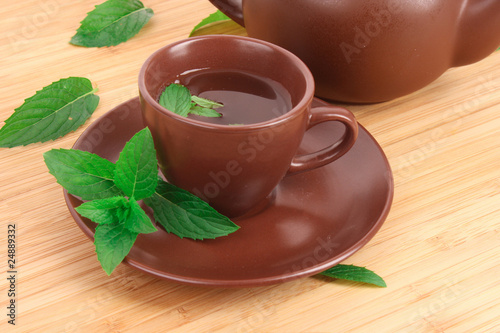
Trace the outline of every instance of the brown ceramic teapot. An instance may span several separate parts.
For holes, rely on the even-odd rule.
[[[492,53],[500,44],[500,0],[299,0],[209,0],[238,23],[245,26],[249,36],[265,40],[284,47],[299,56],[310,68],[315,78],[317,95],[324,98],[345,102],[368,103],[385,101],[408,94],[421,88],[433,81],[449,68],[473,63]]]

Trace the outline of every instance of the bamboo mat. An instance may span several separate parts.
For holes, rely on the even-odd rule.
[[[97,49],[76,48],[67,43],[87,12],[93,9],[95,1],[24,0],[3,3],[0,11],[1,97],[0,120],[5,120],[24,100],[49,83],[68,76],[85,76],[98,85],[101,102],[91,119],[77,131],[53,142],[0,150],[0,254],[2,269],[0,280],[0,331],[31,332],[500,332],[500,51],[471,66],[450,70],[429,86],[411,95],[381,104],[365,106],[348,106],[382,146],[392,166],[396,185],[393,207],[380,232],[363,248],[344,262],[370,268],[382,276],[389,286],[385,289],[322,278],[306,278],[274,286],[226,290],[195,287],[157,279],[121,264],[109,278],[99,266],[92,244],[77,227],[66,208],[61,188],[48,173],[41,154],[53,148],[70,148],[86,127],[113,107],[137,95],[137,77],[140,66],[152,52],[164,45],[187,37],[193,26],[215,10],[207,0],[143,0],[146,6],[154,9],[156,15],[136,37],[116,47]],[[7,224],[17,225],[17,326],[7,324]],[[233,23],[224,23],[202,30],[206,33],[246,34],[244,30]]]

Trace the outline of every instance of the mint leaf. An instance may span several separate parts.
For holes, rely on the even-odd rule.
[[[208,117],[220,117],[223,115],[218,112],[212,109],[199,106],[193,106],[195,107],[191,107],[190,112],[191,114]]]
[[[96,223],[101,224],[109,224],[121,221],[125,219],[128,208],[128,200],[124,197],[120,196],[118,197],[114,197],[102,199],[93,200],[93,201],[86,202],[75,208],[76,211],[81,215],[91,220]]]
[[[157,230],[153,225],[150,218],[146,214],[140,206],[137,201],[136,202],[132,197],[129,202],[129,207],[127,212],[127,216],[125,220],[125,227],[129,230],[133,232],[140,233],[151,233],[157,231]]]
[[[137,201],[132,198],[128,200],[124,197],[111,197],[111,198],[92,200],[94,201],[85,202],[75,209],[79,214],[91,220],[96,223],[101,224],[122,223],[130,231],[137,233],[149,233],[154,232],[157,230],[153,225],[151,220],[140,206]]]
[[[219,213],[205,202],[187,191],[181,189],[160,179],[155,193],[152,197],[144,199],[144,202],[153,209],[155,220],[163,226],[167,232],[171,232],[182,238],[201,239],[213,239],[217,237],[229,235],[240,228],[228,218]]]
[[[94,236],[94,242],[98,259],[106,273],[110,275],[113,271],[123,260],[129,252],[133,245],[136,239],[138,234],[127,229],[123,223],[113,223],[109,224],[99,224],[96,229]]]
[[[57,182],[65,188],[69,193],[82,198],[84,200],[93,200],[122,195],[121,190],[115,186],[113,179],[114,177],[115,165],[109,161],[94,154],[87,152],[77,150],[59,149],[53,149],[44,153],[44,159],[50,173],[56,178]]]
[[[155,191],[158,180],[158,171],[156,153],[154,146],[153,139],[150,131],[147,127],[134,135],[125,145],[119,156],[115,169],[114,180],[116,185],[129,197],[138,200],[151,196]]]
[[[56,139],[80,127],[94,112],[99,102],[99,97],[93,94],[97,91],[88,79],[79,77],[62,79],[47,86],[28,99],[5,121],[5,125],[0,130],[0,147],[13,147],[38,142],[43,142]]]
[[[191,98],[192,102],[204,108],[208,108],[213,109],[221,107],[225,106],[224,105],[220,103],[196,96],[191,96]]]
[[[167,109],[184,117],[187,117],[189,113],[201,116],[212,117],[221,117],[221,114],[212,109],[224,106],[219,103],[203,98],[196,96],[192,96],[188,88],[178,84],[171,84],[166,87],[159,100],[159,104]]]
[[[178,84],[171,84],[166,87],[164,91],[161,95],[159,100],[159,104],[164,107],[168,110],[184,117],[188,117],[187,116],[191,107],[191,94],[188,88]]]
[[[189,37],[193,36],[193,35],[196,31],[202,27],[215,22],[230,20],[231,19],[219,10],[215,11],[217,12],[211,14],[206,18],[204,19],[194,27],[192,31],[190,32]]]
[[[353,281],[366,283],[371,284],[382,287],[387,287],[385,281],[378,275],[372,271],[365,268],[352,265],[345,265],[339,264],[319,274],[328,276],[336,279],[340,279]]]
[[[88,13],[70,42],[72,44],[87,47],[95,47],[114,46],[126,41],[135,36],[154,14],[152,9],[146,8],[139,0],[109,0],[96,6],[94,10]]]

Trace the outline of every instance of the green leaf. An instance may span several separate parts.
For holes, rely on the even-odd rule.
[[[199,106],[194,106],[196,107],[192,107],[189,112],[191,114],[208,117],[220,117],[223,115],[218,112],[212,109]]]
[[[135,36],[154,14],[152,9],[146,8],[139,0],[109,0],[99,5],[95,6],[95,9],[88,13],[70,42],[72,44],[87,47],[95,47],[114,46],[126,41]]]
[[[224,105],[208,99],[203,98],[196,96],[192,96],[191,98],[194,103],[204,108],[208,108],[213,109],[221,107],[225,106]]]
[[[93,88],[91,83],[88,79],[79,77],[62,79],[47,86],[28,99],[5,121],[5,125],[0,130],[0,147],[13,147],[38,142],[43,142],[56,139],[80,127],[94,112],[99,102],[99,97],[93,94],[98,90]]]
[[[345,265],[339,264],[321,273],[322,274],[336,279],[340,279],[353,281],[366,283],[371,284],[382,287],[386,287],[387,286],[384,280],[378,275],[372,271],[365,268],[352,265]]]
[[[166,87],[159,100],[159,104],[167,109],[184,117],[187,117],[189,113],[201,116],[210,117],[221,117],[221,114],[212,109],[224,106],[219,103],[203,98],[196,96],[192,96],[188,88],[178,84],[171,84]]]
[[[191,107],[191,94],[188,88],[178,84],[171,84],[166,87],[164,91],[161,95],[159,100],[159,104],[164,107],[168,110],[184,117],[188,117],[187,116]]]
[[[114,180],[116,185],[129,197],[138,200],[151,196],[155,191],[158,181],[158,171],[156,153],[154,147],[153,139],[150,131],[147,127],[134,135],[125,145],[119,156],[115,169]]]
[[[182,238],[201,239],[213,239],[217,237],[229,235],[240,228],[228,218],[219,213],[202,200],[189,192],[176,187],[160,179],[156,192],[152,197],[144,199],[144,202],[153,209],[155,220],[163,226],[167,232],[171,232]]]
[[[65,188],[69,193],[82,198],[84,200],[89,200],[100,199],[115,196],[119,196],[123,194],[121,190],[115,186],[113,179],[114,177],[115,165],[109,161],[94,154],[82,151],[70,149],[53,149],[44,153],[44,159],[50,173],[56,178],[57,182]]]
[[[138,234],[128,230],[123,223],[113,223],[109,224],[99,224],[96,229],[94,236],[94,242],[98,259],[100,262],[102,267],[109,276],[113,271],[123,260],[129,252],[133,245],[136,239]]]
[[[122,196],[114,197],[94,200],[92,201],[86,202],[75,208],[76,211],[81,215],[99,224],[109,224],[117,222],[124,221],[129,209],[127,199]]]
[[[110,197],[112,198],[101,199],[85,202],[75,209],[79,214],[91,220],[96,223],[100,224],[123,223],[128,230],[137,233],[151,233],[158,230],[152,224],[151,220],[140,206],[137,201],[132,198],[128,200],[124,197]]]
[[[190,33],[189,37],[193,36],[194,33],[200,28],[209,24],[217,22],[230,20],[230,18],[219,10],[215,11],[217,12],[211,14],[206,18],[196,25]]]
[[[125,227],[129,230],[133,232],[140,233],[151,233],[157,231],[157,230],[152,223],[151,220],[140,206],[137,201],[131,198],[129,204],[128,214],[125,220]]]

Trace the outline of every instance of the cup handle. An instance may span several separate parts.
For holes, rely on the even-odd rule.
[[[210,0],[211,3],[238,24],[244,27],[244,22],[242,6],[242,0]]]
[[[339,158],[347,152],[354,144],[357,138],[358,132],[358,124],[353,114],[345,108],[334,106],[324,106],[312,108],[309,122],[307,130],[321,123],[329,121],[338,121],[344,124],[346,128],[345,133],[342,138],[328,147],[313,153],[295,156],[287,173],[289,175],[311,170],[328,164]]]

